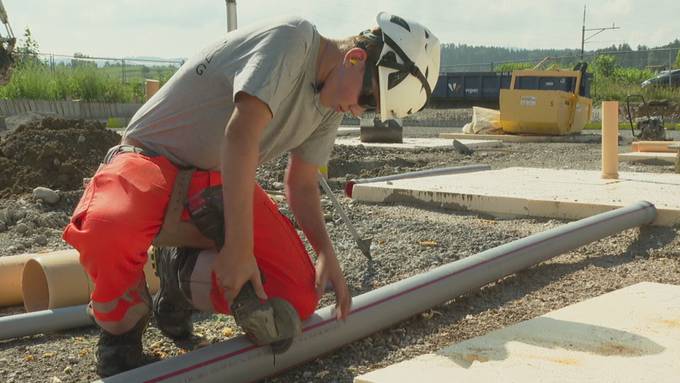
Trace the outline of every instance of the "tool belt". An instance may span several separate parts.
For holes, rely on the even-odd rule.
[[[163,221],[161,228],[153,241],[153,246],[164,247],[189,247],[202,249],[214,247],[215,243],[201,232],[192,221],[181,221],[181,215],[188,201],[188,192],[189,188],[195,168],[182,168],[177,166],[178,170]],[[155,157],[160,155],[153,151],[148,149],[126,144],[121,144],[110,148],[103,160],[102,164],[109,164],[116,155],[124,153],[137,153],[149,157]],[[219,187],[220,191],[220,205],[221,203],[221,187]]]
[[[153,151],[148,149],[126,144],[121,144],[112,147],[109,149],[102,162],[104,164],[109,164],[116,155],[124,153],[136,153],[141,154],[148,157],[155,157],[160,155]]]
[[[180,169],[177,174],[171,195],[166,210],[163,223],[159,232],[153,242],[153,246],[168,247],[189,247],[202,249],[215,247],[215,243],[201,231],[193,221],[182,221],[181,216],[184,209],[187,204],[188,191],[195,169]]]

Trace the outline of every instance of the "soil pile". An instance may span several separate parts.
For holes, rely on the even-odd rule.
[[[663,100],[660,101],[656,100],[654,101],[649,101],[646,105],[640,104],[631,104],[631,113],[634,118],[645,117],[649,115],[652,116],[661,116],[667,122],[676,122],[680,120],[680,103],[675,103],[671,101]],[[624,118],[627,118],[627,113],[625,101],[620,104],[622,108]]]
[[[6,136],[0,143],[0,197],[29,192],[38,185],[61,190],[76,190],[82,188],[82,178],[91,176],[110,147],[120,142],[120,135],[105,128],[103,124],[96,121],[74,120],[47,117],[21,126]]]

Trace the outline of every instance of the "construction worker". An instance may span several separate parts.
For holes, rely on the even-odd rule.
[[[400,118],[425,108],[439,73],[440,51],[438,39],[421,24],[382,12],[377,17],[378,27],[342,41],[322,37],[310,22],[297,18],[284,18],[234,30],[187,61],[163,87],[140,108],[128,125],[120,145],[112,148],[86,188],[62,237],[80,252],[80,261],[95,283],[89,310],[101,333],[96,352],[98,373],[105,377],[140,365],[143,360],[141,337],[152,313],[160,330],[175,340],[192,336],[191,312],[196,309],[234,315],[237,323],[258,344],[271,344],[275,352],[284,351],[301,328],[300,321],[312,315],[328,281],[335,291],[337,319],[346,319],[350,311],[351,296],[325,227],[319,199],[318,169],[327,163],[343,113],[359,114],[378,109],[382,119]],[[286,198],[296,219],[317,255],[313,264],[293,226],[255,181],[256,166],[288,152],[290,156],[285,176]],[[160,290],[151,301],[142,270],[152,243],[164,246],[155,249],[156,270],[160,278]]]

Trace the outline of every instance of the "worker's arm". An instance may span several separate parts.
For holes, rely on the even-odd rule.
[[[235,109],[226,127],[221,156],[221,170],[223,181],[224,219],[225,225],[225,242],[214,262],[213,269],[228,301],[232,302],[246,281],[251,281],[255,291],[261,299],[267,299],[253,252],[253,198],[256,168],[258,163],[260,137],[267,124],[271,121],[272,115],[267,105],[257,98],[243,92],[236,95]]]
[[[331,282],[335,291],[336,299],[337,319],[345,319],[349,313],[351,302],[351,296],[328,234],[326,230],[320,202],[318,178],[318,166],[306,162],[296,154],[291,154],[285,178],[287,201],[297,221],[317,254],[316,273],[316,289],[319,296],[323,294],[327,281]]]

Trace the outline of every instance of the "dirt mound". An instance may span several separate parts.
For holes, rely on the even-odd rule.
[[[640,117],[644,117],[648,115],[655,116],[662,116],[667,122],[680,120],[680,103],[676,103],[666,100],[656,100],[652,101],[648,101],[646,105],[642,105],[641,103],[631,104],[631,113],[634,118]],[[621,105],[624,113],[624,117],[627,118],[626,105],[624,101]]]
[[[71,120],[47,117],[18,127],[0,142],[0,198],[31,191],[34,187],[41,186],[63,190],[75,190],[82,187],[82,178],[91,176],[108,149],[120,141],[120,137],[117,133],[107,130],[103,124],[95,121]]]

